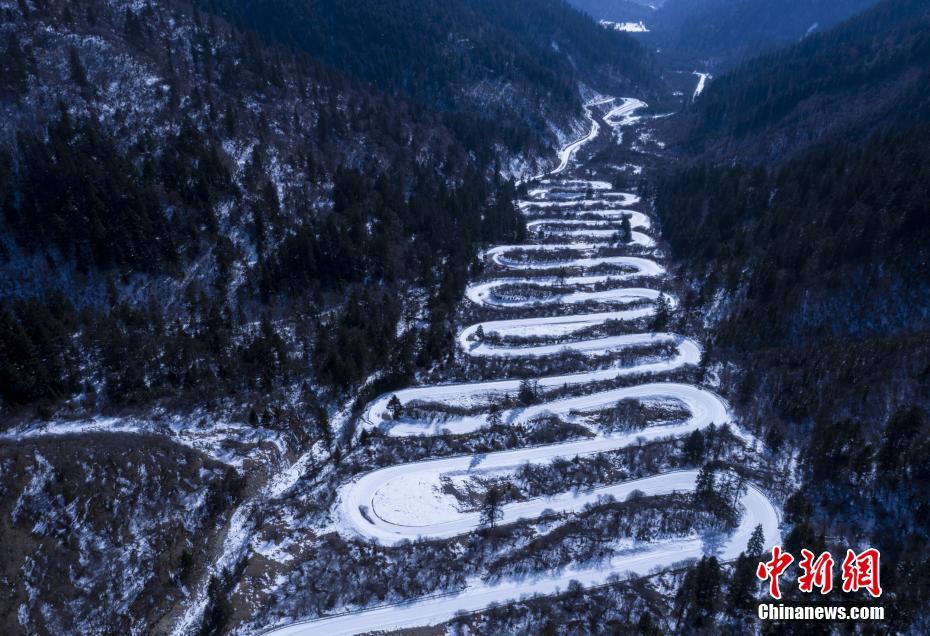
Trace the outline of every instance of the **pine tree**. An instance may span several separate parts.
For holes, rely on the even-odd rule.
[[[703,633],[712,627],[720,596],[721,576],[720,566],[715,557],[703,557],[697,564],[688,571],[676,597],[676,612],[678,619],[678,633]]]
[[[489,528],[494,528],[503,515],[502,507],[503,503],[503,490],[496,484],[492,484],[487,490],[482,504],[480,522],[481,525]]]
[[[86,73],[77,50],[73,45],[69,50],[69,63],[71,78],[79,87],[84,88],[88,87],[88,81]]]
[[[757,581],[755,570],[757,563],[757,559],[744,553],[738,557],[729,586],[727,604],[727,613],[733,616],[739,616],[752,609],[755,601],[754,593],[757,588]]]
[[[694,501],[696,506],[703,510],[709,510],[712,508],[717,496],[715,489],[715,477],[714,470],[710,464],[705,464],[700,470],[696,479],[694,497]]]
[[[28,75],[28,67],[18,39],[15,33],[10,33],[5,53],[0,58],[0,88],[13,94],[18,95],[26,91]]]
[[[769,429],[765,439],[765,443],[766,445],[772,453],[777,455],[781,449],[784,443],[784,437],[776,425],[772,425]]]
[[[632,240],[632,229],[630,215],[624,213],[621,220],[620,233],[620,240],[624,243],[630,243]]]
[[[746,554],[753,558],[758,558],[763,554],[764,548],[764,533],[761,523],[755,527],[755,528],[747,544]]]
[[[388,409],[391,413],[392,419],[397,420],[402,416],[403,412],[403,405],[395,393],[390,399],[387,405]]]
[[[125,12],[124,25],[124,33],[127,40],[130,44],[137,47],[143,45],[144,35],[144,29],[141,20],[132,10],[127,8]]]
[[[705,453],[705,442],[703,433],[699,430],[694,430],[685,441],[683,450],[686,457],[690,462],[696,464],[703,461]]]
[[[667,297],[664,293],[660,293],[655,303],[656,308],[652,323],[652,329],[656,331],[664,330],[667,326],[670,319],[671,308],[670,303]]]
[[[503,422],[502,421],[501,407],[496,404],[492,404],[489,412],[486,419],[488,425],[492,427],[501,426]]]
[[[637,625],[637,634],[640,636],[659,636],[662,634],[662,630],[656,625],[651,615],[646,610],[640,616]]]
[[[211,576],[208,586],[207,604],[204,612],[202,625],[199,632],[200,636],[211,636],[222,633],[232,613],[232,608],[226,594],[225,585],[215,576]]]
[[[518,400],[526,406],[534,404],[539,401],[538,392],[538,382],[535,381],[528,378],[521,380],[518,395]]]

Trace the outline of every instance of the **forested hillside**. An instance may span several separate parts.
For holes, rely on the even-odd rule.
[[[553,121],[564,124],[580,113],[579,82],[611,94],[651,93],[659,89],[649,54],[628,35],[608,31],[560,0],[471,0],[463,3],[438,0],[212,0],[205,5],[220,8],[227,16],[253,26],[271,39],[308,52],[327,63],[362,78],[395,95],[406,95],[425,105],[447,112],[446,122],[469,141],[480,145],[488,136],[502,139],[512,151],[547,141]],[[479,122],[482,135],[474,135]]]
[[[656,15],[656,7],[661,6],[661,2],[650,3],[631,0],[570,0],[571,5],[599,20],[622,22],[644,21],[649,27]]]
[[[148,403],[162,396],[236,396],[260,388],[263,396],[300,378],[317,378],[324,387],[344,388],[359,382],[394,355],[398,374],[411,372],[414,355],[423,365],[447,347],[445,320],[461,289],[476,242],[518,235],[522,231],[507,184],[496,179],[495,139],[463,123],[454,131],[422,107],[377,92],[295,50],[263,44],[260,36],[182,3],[122,7],[90,0],[65,6],[23,3],[3,8],[2,138],[0,192],[3,213],[0,372],[4,405],[42,405],[47,413],[64,403],[77,410]],[[394,325],[403,312],[423,310],[434,319],[397,341]],[[413,287],[423,291],[418,305],[394,291]]]
[[[402,90],[392,93],[217,13],[186,2],[36,1],[0,2],[0,490],[10,507],[2,532],[0,632],[115,633],[166,631],[184,619],[215,632],[231,577],[249,547],[269,479],[301,453],[308,458],[285,477],[297,481],[338,460],[338,410],[428,368],[453,350],[452,318],[479,243],[521,240],[526,229],[512,202],[513,186],[500,175],[511,162],[529,171],[542,169],[562,136],[574,135],[581,112],[574,78],[561,83],[562,120],[543,123],[530,142],[484,126],[480,118],[457,118]]]
[[[649,32],[635,34],[635,38],[654,51],[666,68],[690,70],[696,68],[718,72],[733,68],[752,58],[793,45],[812,35],[828,29],[875,4],[876,0],[717,0],[668,0],[663,3],[634,2],[630,0],[570,0],[574,6],[597,18],[619,22],[644,21]]]
[[[921,457],[930,426],[930,272],[930,127],[923,124],[902,132],[877,132],[864,146],[837,141],[820,145],[778,169],[698,166],[676,174],[658,185],[657,205],[666,235],[695,278],[687,305],[691,311],[707,310],[719,320],[710,358],[737,363],[720,370],[744,419],[758,428],[775,456],[798,448],[801,487],[786,505],[787,519],[794,527],[785,547],[796,551],[803,545],[839,545],[861,542],[878,547],[888,568],[881,573],[887,588],[901,590],[887,601],[893,625],[902,630],[925,624],[918,611],[929,583],[923,556],[930,545],[930,519],[925,502],[930,498],[930,479]]]
[[[446,321],[477,242],[517,235],[522,231],[507,185],[495,176],[516,166],[527,171],[568,134],[581,113],[579,83],[610,89],[654,86],[647,54],[624,34],[608,33],[563,3],[541,0],[529,11],[517,3],[350,3],[336,2],[157,4],[122,5],[89,0],[63,6],[24,2],[4,6],[2,96],[0,199],[3,207],[3,347],[0,354],[6,404],[138,404],[191,387],[231,395],[260,381],[251,376],[263,366],[264,384],[282,384],[308,373],[326,387],[348,388],[397,355],[396,372],[411,373],[410,355],[426,365],[449,345]],[[427,311],[426,330],[395,352],[394,324],[409,312]],[[392,291],[396,288],[420,289],[416,308]]]
[[[930,105],[930,9],[922,0],[898,0],[882,3],[833,30],[807,38],[804,42],[780,52],[751,61],[735,71],[716,79],[696,102],[687,121],[685,142],[692,152],[705,152],[718,157],[736,156],[760,162],[784,156],[799,148],[834,134],[865,137],[877,126],[904,125],[926,118]]]
[[[657,13],[651,41],[663,48],[666,57],[675,61],[698,60],[721,69],[730,68],[750,58],[794,44],[811,35],[827,29],[847,18],[875,4],[875,0],[781,0],[775,3],[768,0],[668,0]]]
[[[830,604],[883,604],[887,618],[875,631],[930,634],[930,468],[930,4],[925,0],[705,0],[602,0],[0,0],[0,634],[252,634],[289,624],[319,634],[396,628],[455,633],[821,633],[824,626],[757,622],[754,565],[775,542],[790,550],[881,549],[883,597],[835,593]],[[633,36],[600,26],[590,15],[623,21],[622,12],[649,17],[650,32]]]
[[[928,584],[924,555],[930,542],[930,522],[924,502],[930,495],[930,478],[915,459],[924,449],[930,406],[930,253],[930,113],[926,106],[927,9],[925,3],[891,0],[862,17],[777,55],[761,59],[720,80],[696,103],[698,148],[714,147],[715,152],[670,172],[656,184],[656,206],[667,238],[693,280],[684,304],[696,322],[709,317],[715,334],[709,358],[723,362],[715,369],[742,416],[764,436],[770,454],[798,453],[799,490],[786,503],[786,519],[793,527],[785,548],[871,544],[883,551],[883,581],[898,591],[887,599],[893,629],[923,631],[927,622],[919,612]],[[757,166],[759,154],[739,163],[728,153],[748,140],[778,135],[789,129],[800,133],[772,154],[781,161]],[[836,122],[815,134],[798,126],[802,114]],[[723,163],[708,162],[708,157],[731,157]],[[862,103],[876,104],[873,110],[860,110]]]
[[[737,166],[729,167],[700,165],[675,174],[659,186],[657,202],[669,240],[681,256],[707,268],[707,289],[721,288],[735,294],[735,310],[722,325],[721,337],[738,347],[807,346],[836,338],[868,339],[898,333],[920,333],[930,327],[927,247],[930,236],[930,171],[930,129],[924,124],[901,131],[878,132],[862,146],[838,141],[822,144],[775,170]],[[695,231],[708,240],[692,241]]]

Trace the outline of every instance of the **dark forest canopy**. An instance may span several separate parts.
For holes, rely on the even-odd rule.
[[[930,6],[920,0],[888,0],[831,30],[809,37],[803,42],[779,52],[752,60],[734,71],[715,79],[687,115],[683,144],[693,151],[706,151],[719,156],[735,155],[764,160],[784,154],[834,133],[863,137],[878,126],[905,125],[928,118],[930,104]]]
[[[500,178],[496,144],[510,144],[526,152],[539,151],[507,133],[489,135],[476,118],[448,118],[449,127],[433,111],[327,67],[301,50],[265,43],[259,34],[180,3],[145,4],[137,13],[91,0],[74,9],[45,4],[11,19],[17,28],[6,36],[0,93],[13,116],[4,125],[10,142],[0,150],[0,202],[4,232],[0,262],[10,274],[0,306],[0,397],[6,405],[55,404],[74,398],[92,407],[142,405],[166,396],[240,396],[257,389],[267,392],[309,376],[334,389],[347,389],[390,362],[388,377],[400,377],[446,353],[451,342],[451,318],[479,243],[516,240],[526,231],[512,203],[512,184]],[[395,326],[409,302],[404,290],[421,289],[431,323],[400,338]],[[93,34],[105,44],[93,48],[41,35],[48,23],[68,33]],[[126,83],[117,109],[106,89],[114,76]],[[174,289],[169,294],[121,291],[139,283]],[[159,84],[133,84],[139,68],[148,68]]]
[[[800,488],[785,502],[786,549],[860,542],[881,547],[883,559],[882,577],[895,611],[884,626],[893,631],[921,631],[928,587],[926,555],[930,536],[930,517],[925,502],[930,480],[914,459],[925,450],[930,400],[930,320],[930,109],[928,105],[928,5],[910,0],[888,0],[858,18],[779,53],[761,58],[714,82],[688,113],[692,145],[679,146],[696,154],[656,182],[656,208],[666,238],[692,280],[682,304],[696,315],[710,306],[719,314],[708,355],[733,362],[740,369],[727,377],[734,406],[744,421],[756,423],[771,453],[799,450]]]
[[[827,30],[846,19],[876,4],[877,0],[669,0],[665,2],[639,2],[632,0],[570,0],[571,4],[597,18],[615,22],[643,22],[649,31],[635,34],[635,38],[650,49],[658,52],[658,57],[666,68],[689,70],[695,68],[712,71],[716,74],[757,56],[791,46],[814,34]]]
[[[422,97],[425,102],[451,106],[458,98],[454,91],[472,81],[517,82],[541,94],[551,93],[556,99],[576,100],[575,80],[598,81],[628,79],[646,86],[656,85],[644,49],[628,36],[603,29],[592,20],[558,0],[535,0],[524,2],[476,0],[461,2],[394,0],[381,1],[307,0],[268,2],[261,0],[213,0],[209,3],[274,39],[307,51],[335,67],[345,69],[388,90]]]
[[[580,112],[579,80],[606,93],[654,92],[659,86],[651,58],[642,46],[625,34],[608,31],[561,0],[447,2],[442,0],[211,0],[204,4],[258,30],[270,40],[303,50],[330,65],[360,77],[393,94],[409,96],[430,107],[456,114],[448,122],[482,121],[487,134],[512,140],[533,139],[546,127],[545,116]]]
[[[894,330],[925,330],[929,274],[927,253],[930,237],[930,128],[924,125],[901,132],[878,132],[863,146],[837,141],[821,144],[771,172],[759,167],[697,165],[672,175],[657,186],[657,210],[662,217],[664,234],[678,255],[712,273],[708,286],[721,285],[732,290],[740,283],[747,285],[747,295],[732,335],[741,334],[739,344],[752,347],[782,343],[807,343],[839,335],[860,337]],[[841,311],[831,310],[829,300],[818,311],[811,302],[820,293],[843,303]],[[895,291],[895,298],[887,297],[888,286]]]

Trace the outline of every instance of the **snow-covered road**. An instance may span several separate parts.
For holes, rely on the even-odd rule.
[[[567,170],[581,147],[597,137],[600,127],[591,110],[615,99],[589,104],[590,133],[561,150],[557,167],[532,188],[519,208],[532,220],[527,225],[535,242],[555,237],[561,242],[495,246],[481,255],[495,276],[471,283],[465,292],[468,301],[488,307],[507,307],[525,311],[542,306],[563,306],[565,315],[491,320],[468,326],[457,335],[458,348],[470,357],[502,360],[555,357],[568,353],[590,359],[589,371],[538,378],[542,403],[499,410],[501,424],[514,426],[552,417],[590,429],[590,436],[566,442],[520,448],[478,456],[457,456],[392,466],[360,475],[340,488],[334,519],[340,532],[385,545],[418,538],[445,539],[478,529],[480,513],[461,509],[458,500],[441,488],[442,480],[512,474],[526,464],[549,465],[553,460],[601,453],[652,440],[681,437],[710,426],[732,423],[730,411],[724,399],[703,387],[674,382],[651,381],[562,397],[545,397],[546,390],[580,388],[598,382],[660,374],[701,362],[701,347],[694,340],[671,333],[620,333],[656,314],[660,291],[642,286],[665,275],[666,269],[651,257],[650,219],[643,212],[627,209],[640,201],[634,194],[614,192],[608,182],[553,178]],[[530,579],[487,582],[474,577],[458,592],[290,625],[273,631],[277,635],[347,634],[441,624],[460,612],[468,612],[538,594],[554,594],[574,579],[587,586],[604,585],[614,576],[644,575],[711,552],[724,559],[734,559],[744,548],[754,528],[761,523],[769,545],[779,538],[778,512],[762,492],[751,485],[741,499],[743,511],[738,528],[711,548],[695,535],[659,542],[645,542],[602,563],[545,574]],[[376,427],[393,436],[464,434],[486,427],[491,406],[520,391],[520,380],[509,378],[482,382],[415,387],[382,396],[369,404],[361,419],[362,427]],[[504,505],[502,523],[538,518],[544,511],[570,514],[609,495],[622,500],[637,490],[651,496],[693,490],[697,471],[685,469],[580,492],[568,492]],[[624,400],[677,405],[688,415],[678,420],[623,433],[605,433],[592,423],[592,417]],[[627,126],[644,103],[627,98],[602,118],[612,127]],[[441,417],[424,420],[420,409],[391,414],[393,397],[404,407],[438,405],[450,411]],[[634,231],[630,242],[618,244],[616,235],[626,215]],[[615,355],[630,350],[644,350],[634,363]],[[756,440],[734,425],[733,432],[749,446]],[[597,312],[573,313],[589,302],[597,302]],[[673,310],[677,301],[663,296],[667,307]],[[626,249],[636,250],[636,255],[616,255]]]
[[[592,109],[598,106],[615,101],[614,97],[607,97],[601,99],[593,100],[585,104],[584,108],[590,122],[590,126],[589,133],[585,136],[568,144],[561,149],[558,154],[559,163],[552,171],[547,174],[538,175],[534,180],[553,176],[562,173],[567,169],[575,154],[582,146],[596,138],[600,130],[600,125],[592,115]]]
[[[551,595],[567,589],[571,581],[576,581],[589,588],[608,583],[613,577],[645,575],[701,556],[708,551],[700,537],[687,537],[680,540],[655,543],[591,566],[565,569],[555,574],[536,578],[508,580],[493,584],[474,578],[468,579],[462,590],[455,593],[434,596],[413,602],[376,607],[362,612],[339,615],[290,625],[273,631],[274,636],[342,636],[381,630],[393,630],[441,624],[455,617],[457,613],[479,611],[493,604],[503,604],[538,595]],[[762,492],[750,485],[741,502],[744,510],[740,525],[717,555],[723,559],[734,559],[744,549],[756,525],[761,523],[766,536],[777,536],[778,520],[770,502]],[[652,494],[692,490],[696,476],[695,471],[681,471],[646,480],[637,480],[618,485],[613,493],[618,499],[637,489]]]

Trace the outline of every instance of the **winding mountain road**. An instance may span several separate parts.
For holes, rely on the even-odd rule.
[[[673,333],[604,333],[603,329],[653,316],[660,293],[647,285],[667,274],[665,268],[647,254],[656,243],[645,233],[651,226],[647,214],[627,208],[638,203],[636,195],[613,191],[608,182],[553,178],[567,170],[581,147],[597,137],[601,125],[592,110],[614,102],[606,99],[588,105],[590,133],[561,150],[556,170],[539,178],[519,207],[528,216],[532,243],[492,247],[481,256],[500,276],[471,283],[465,293],[469,301],[489,307],[530,308],[546,306],[566,306],[566,315],[484,321],[459,332],[457,346],[468,356],[506,360],[563,356],[566,352],[592,358],[591,370],[538,379],[538,390],[579,387],[620,377],[656,375],[699,363],[702,350],[696,341]],[[579,440],[491,453],[479,457],[459,456],[391,466],[359,476],[341,487],[334,516],[341,532],[385,545],[418,538],[444,539],[473,531],[479,527],[479,513],[459,510],[457,500],[440,489],[441,479],[511,474],[527,463],[547,465],[555,459],[598,454],[645,441],[681,437],[696,430],[733,421],[723,398],[700,386],[657,381],[566,397],[500,412],[504,424],[517,425],[548,416],[590,428],[592,435]],[[575,579],[587,587],[608,583],[614,576],[643,575],[712,552],[722,559],[734,559],[745,547],[754,528],[761,523],[768,544],[779,537],[778,511],[760,490],[750,485],[741,499],[742,515],[737,529],[713,548],[694,537],[646,543],[597,565],[541,574],[536,578],[489,583],[474,577],[461,591],[286,626],[272,631],[277,635],[336,635],[441,624],[460,612],[475,611],[531,595],[557,593]],[[403,405],[437,403],[457,410],[439,421],[427,421],[405,414],[393,419],[389,406],[391,395],[382,396],[368,406],[361,419],[363,427],[378,427],[391,436],[437,435],[445,431],[460,435],[484,428],[490,405],[520,390],[519,379],[503,379],[483,382],[416,387],[395,393]],[[693,490],[697,471],[685,469],[581,492],[571,492],[504,505],[502,524],[537,518],[545,511],[573,512],[608,495],[622,500],[636,490],[651,496]],[[676,404],[689,415],[673,424],[656,424],[631,432],[609,434],[589,424],[591,415],[627,399]],[[604,115],[602,121],[613,127],[627,126],[644,103],[626,98]],[[635,230],[625,248],[636,255],[616,255],[616,235],[625,214]],[[603,362],[609,356],[635,347],[656,347],[633,363]],[[570,314],[570,307],[594,301],[599,311]],[[750,445],[755,440],[735,426],[733,432]],[[548,270],[565,270],[565,274],[548,275]]]

